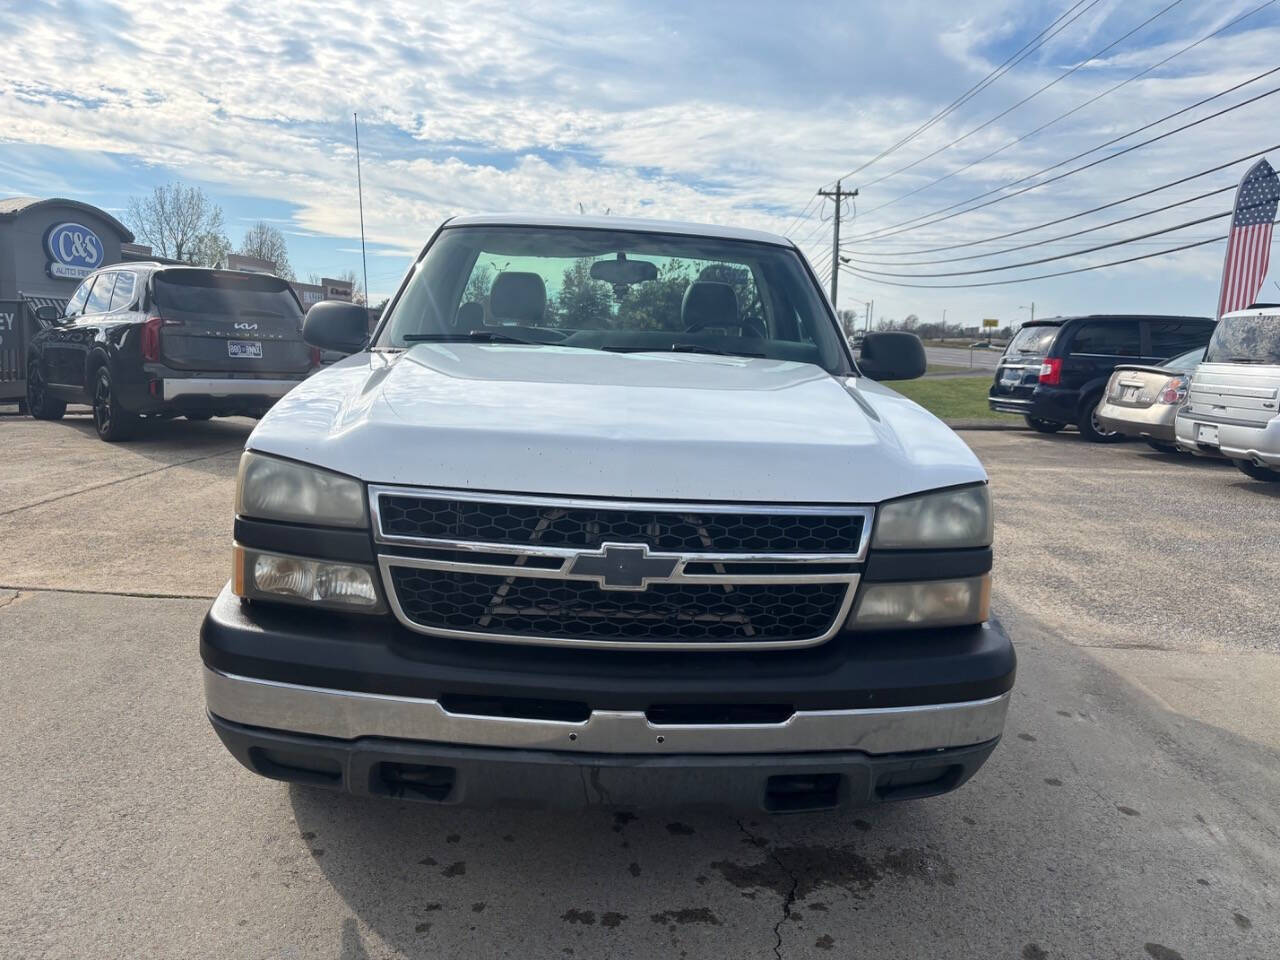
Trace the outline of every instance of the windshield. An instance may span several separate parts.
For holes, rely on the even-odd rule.
[[[612,230],[528,227],[458,227],[445,229],[418,266],[374,345],[401,349],[420,341],[471,340],[482,342],[553,344],[564,347],[623,352],[683,352],[755,357],[813,363],[833,373],[848,372],[848,362],[827,309],[794,250],[763,243]]]
[[[1015,334],[1008,347],[1006,352],[1010,354],[1022,354],[1042,356],[1049,350],[1059,330],[1058,325],[1042,325],[1040,326],[1024,326]]]
[[[1217,325],[1208,346],[1205,361],[1219,363],[1248,363],[1272,365],[1280,365],[1280,315],[1274,314],[1249,315],[1224,317]]]

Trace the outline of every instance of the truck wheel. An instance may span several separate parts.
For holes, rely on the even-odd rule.
[[[182,415],[189,421],[200,422],[210,420],[214,416],[210,413],[186,413]]]
[[[54,421],[59,420],[64,416],[66,409],[66,402],[48,395],[45,383],[38,362],[33,362],[29,365],[26,383],[26,409],[34,419]]]
[[[1274,482],[1280,482],[1280,471],[1268,467],[1260,466],[1249,461],[1237,460],[1233,462],[1239,470],[1251,478],[1256,480]]]
[[[100,438],[108,442],[115,442],[128,439],[134,435],[140,421],[138,415],[122,407],[114,390],[108,368],[104,366],[98,369],[95,374],[92,406],[95,427]]]
[[[1097,414],[1097,407],[1101,401],[1101,394],[1096,394],[1087,398],[1081,409],[1081,415],[1077,425],[1083,439],[1096,443],[1105,443],[1121,441],[1124,437],[1118,431],[1110,430],[1099,421]]]
[[[1065,428],[1066,424],[1054,421],[1046,420],[1030,416],[1025,416],[1024,418],[1028,426],[1032,429],[1038,432],[1048,434],[1056,433]]]

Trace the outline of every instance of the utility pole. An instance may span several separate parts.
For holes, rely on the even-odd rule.
[[[841,213],[841,205],[844,198],[852,199],[858,197],[858,190],[848,191],[843,191],[841,181],[837,180],[835,190],[817,190],[817,195],[834,200],[832,266],[830,295],[833,307],[837,305],[838,279],[838,274],[840,262],[839,249],[839,244]]]
[[[866,319],[866,326],[865,331],[870,333],[870,328],[872,316],[872,312],[874,303],[874,299],[867,302]]]

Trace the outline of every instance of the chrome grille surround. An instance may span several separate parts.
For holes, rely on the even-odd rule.
[[[874,512],[870,506],[660,502],[497,494],[370,484],[369,503],[381,577],[393,613],[406,628],[431,636],[522,644],[638,650],[754,650],[813,646],[826,641],[841,628],[852,607],[860,574],[853,566],[866,560]],[[749,585],[839,584],[845,587],[826,630],[795,638],[753,640],[749,638],[707,641],[629,639],[621,640],[495,632],[489,629],[460,629],[420,623],[407,614],[395,587],[394,569],[501,577],[512,583],[529,578],[592,584],[623,598],[662,584],[692,584],[723,587],[726,593]],[[696,552],[658,551],[642,539],[601,543],[593,549],[521,543],[464,540],[386,533],[380,501],[383,496],[483,504],[512,504],[552,511],[626,511],[673,516],[684,523],[695,522],[699,514],[732,514],[741,517],[825,517],[860,520],[857,542],[844,551],[812,553],[716,551],[714,542],[704,542]],[[634,554],[641,548],[645,559],[670,561],[670,575],[644,579],[643,585],[611,586],[598,578],[572,574],[573,565],[583,556],[596,557],[613,549]],[[735,565],[732,574],[723,566],[714,573],[688,572],[690,564],[701,570],[717,565]],[[743,564],[768,564],[768,573],[744,572]],[[449,557],[423,556],[425,551],[448,551]],[[500,605],[501,595],[495,594],[494,609]],[[850,568],[833,573],[833,565]]]

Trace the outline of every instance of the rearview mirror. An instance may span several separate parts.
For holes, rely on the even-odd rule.
[[[926,369],[926,357],[922,341],[915,334],[903,332],[868,333],[863,339],[857,365],[862,375],[877,381],[914,379],[923,375]]]
[[[63,319],[64,315],[61,308],[55,305],[49,304],[39,306],[35,310],[35,318],[43,323],[55,323]]]
[[[306,342],[323,350],[332,350],[348,354],[360,351],[368,341],[368,311],[362,306],[348,302],[335,300],[316,303],[306,313],[303,325],[303,337]]]
[[[630,285],[650,280],[657,280],[658,273],[656,265],[649,261],[627,259],[625,254],[619,253],[616,259],[593,261],[590,270],[591,279],[603,281],[613,285]]]

